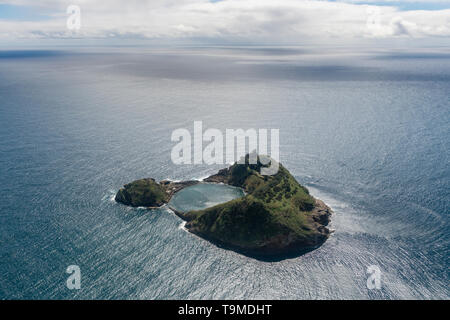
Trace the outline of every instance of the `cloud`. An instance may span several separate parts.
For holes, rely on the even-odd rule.
[[[38,2],[29,0],[0,1],[1,3],[31,7],[52,17],[44,21],[22,21],[0,20],[0,39],[53,38],[137,38],[160,39],[199,39],[222,41],[283,43],[295,43],[300,44],[305,41],[354,41],[360,39],[405,37],[409,38],[450,37],[450,10],[416,10],[402,11],[392,5],[377,6],[376,3],[392,1],[350,0],[336,2],[307,0],[224,0],[217,2],[202,0],[129,0],[125,2],[117,0],[73,0],[72,4],[79,5],[82,13],[81,30],[76,33],[65,28],[67,16],[65,4],[56,0],[42,0]],[[443,3],[447,0],[435,1]]]

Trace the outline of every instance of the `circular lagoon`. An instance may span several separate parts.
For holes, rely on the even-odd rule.
[[[234,199],[242,197],[245,195],[242,189],[240,188],[222,184],[205,183],[201,183],[196,185],[188,187],[176,193],[169,202],[170,207],[181,212],[187,212],[193,210],[199,210],[211,207],[221,203],[224,203]]]

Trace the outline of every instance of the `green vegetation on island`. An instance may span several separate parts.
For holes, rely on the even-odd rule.
[[[329,221],[331,210],[322,202],[313,198],[307,189],[299,184],[286,168],[279,164],[279,171],[273,176],[259,174],[262,166],[258,156],[258,164],[248,164],[248,154],[244,165],[236,163],[229,168],[222,170],[217,174],[204,180],[208,182],[220,182],[243,188],[247,196],[202,210],[188,212],[182,215],[188,222],[185,227],[190,231],[222,245],[250,254],[265,256],[274,256],[304,251],[319,246],[329,237],[329,230],[325,227]]]
[[[134,207],[145,207],[152,208],[159,207],[169,202],[173,194],[186,187],[199,183],[199,181],[193,181],[173,182],[168,180],[164,180],[158,183],[152,178],[146,178],[140,179],[127,184],[116,193],[115,200],[116,201],[126,205]]]
[[[124,204],[135,207],[153,207],[160,206],[167,202],[169,198],[163,187],[159,184],[152,178],[147,178],[143,179],[137,180],[127,184],[117,192],[115,200]]]
[[[256,164],[249,164],[249,155],[247,155],[244,162],[234,164],[205,179],[204,182],[217,183],[222,183],[240,187],[247,193],[244,197],[236,199],[202,210],[183,212],[174,211],[178,216],[187,221],[186,227],[189,231],[223,247],[230,248],[245,254],[260,257],[274,257],[301,253],[318,247],[329,237],[330,231],[326,226],[329,222],[332,210],[321,201],[312,197],[307,189],[298,183],[285,167],[280,164],[278,172],[273,175],[260,175],[261,168],[269,166],[262,164],[258,155]],[[177,182],[163,181],[158,184],[152,179],[142,179],[127,185],[117,193],[116,200],[129,205],[138,206],[152,206],[161,205],[168,202],[173,194],[185,187],[199,182],[195,181]]]

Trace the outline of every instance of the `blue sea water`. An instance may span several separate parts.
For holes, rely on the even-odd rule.
[[[0,51],[0,298],[5,299],[178,299],[449,299],[450,125],[450,50],[439,48],[417,51],[321,52],[306,48],[215,48],[152,49],[137,48],[22,50]],[[276,262],[263,262],[220,248],[183,230],[180,226],[182,221],[166,207],[152,211],[128,208],[113,201],[114,194],[123,184],[142,177],[183,180],[209,176],[225,165],[174,165],[170,159],[172,131],[178,128],[193,130],[194,120],[202,120],[205,128],[279,128],[281,161],[299,181],[334,209],[331,226],[335,231],[328,241],[318,249],[299,257]],[[66,286],[68,265],[79,265],[81,272],[81,290],[69,290]],[[366,269],[375,264],[381,269],[381,289],[368,290]],[[198,192],[198,204],[217,201],[205,192]]]

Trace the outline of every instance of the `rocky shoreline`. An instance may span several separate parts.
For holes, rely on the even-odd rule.
[[[187,187],[188,187],[201,183],[201,181],[195,180],[191,180],[178,182],[174,182],[169,180],[163,180],[158,183],[162,186],[169,197],[167,202],[169,202],[175,193]]]

